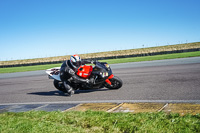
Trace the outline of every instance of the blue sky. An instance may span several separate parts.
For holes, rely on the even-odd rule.
[[[74,54],[91,53],[96,52],[138,48],[147,47],[167,45],[190,42],[196,42],[200,41],[200,0],[0,0],[0,44],[1,48],[0,57],[0,61],[22,59],[69,55]]]

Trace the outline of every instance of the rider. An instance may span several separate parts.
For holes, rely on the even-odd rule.
[[[81,65],[88,64],[92,63],[93,65],[93,61],[87,60],[81,60],[80,56],[77,55],[77,54],[70,56],[70,60],[68,60],[64,61],[62,65],[61,64],[60,72],[60,76],[61,80],[63,83],[66,90],[65,92],[69,94],[70,95],[74,94],[74,89],[72,87],[71,83],[68,81],[72,80],[76,83],[92,83],[95,81],[93,81],[94,79],[93,78],[89,79],[85,79],[81,78],[77,75],[76,76],[76,71],[77,73],[78,69]]]

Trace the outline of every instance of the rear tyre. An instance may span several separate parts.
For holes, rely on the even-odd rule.
[[[62,82],[54,79],[54,82],[53,83],[55,88],[61,91],[66,92],[66,91]]]
[[[106,88],[113,89],[118,89],[122,87],[123,83],[121,79],[119,77],[115,76],[111,79],[109,79],[111,83],[111,85],[110,85],[106,83],[105,86]]]

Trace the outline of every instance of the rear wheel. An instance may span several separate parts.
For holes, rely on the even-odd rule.
[[[54,82],[53,83],[55,88],[61,91],[65,92],[65,89],[62,82],[54,79]]]
[[[123,83],[121,79],[119,77],[115,76],[111,79],[109,79],[111,83],[111,85],[110,85],[106,83],[105,86],[106,88],[113,89],[118,89],[122,87]]]

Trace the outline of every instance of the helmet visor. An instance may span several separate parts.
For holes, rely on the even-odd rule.
[[[81,66],[81,61],[76,61],[78,62],[73,62],[73,65],[78,68]]]

